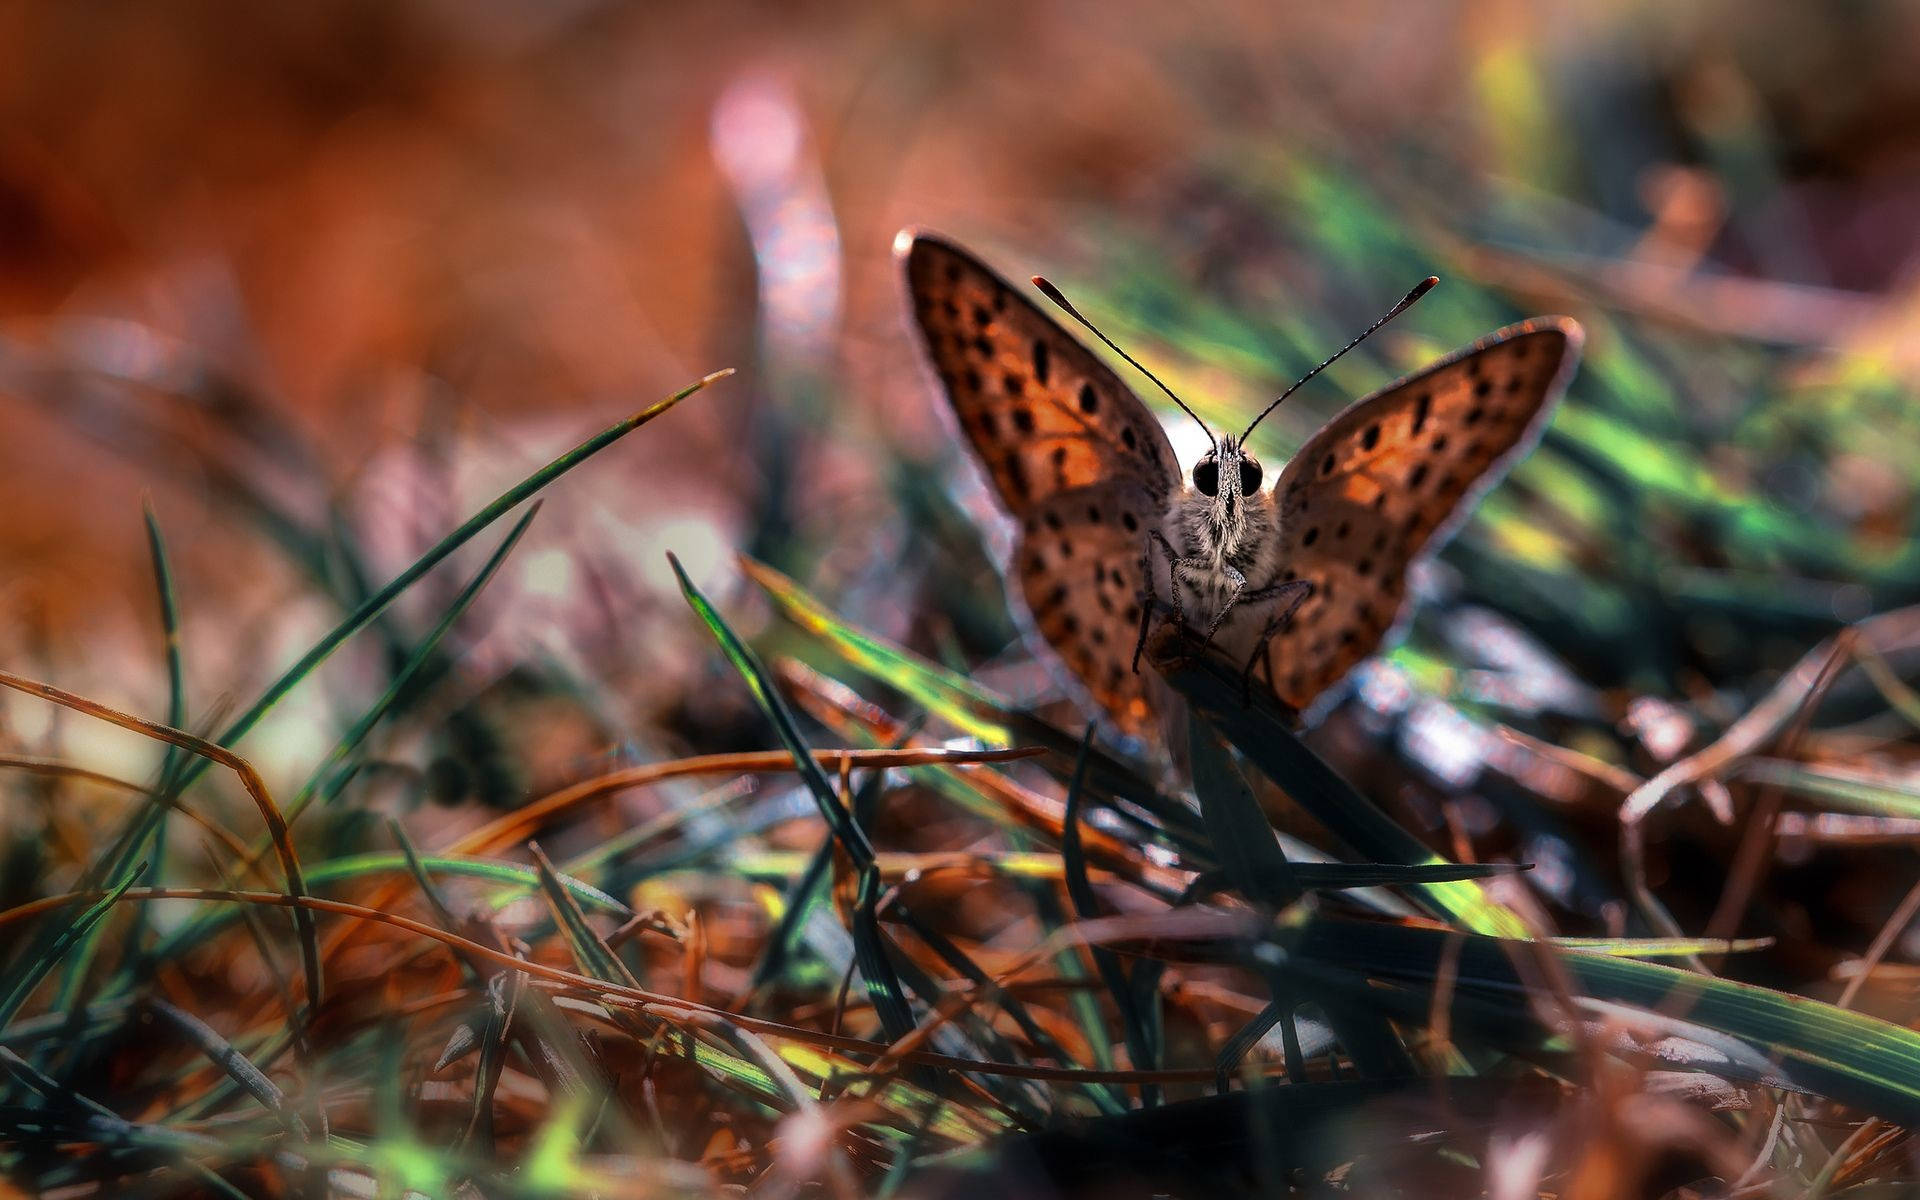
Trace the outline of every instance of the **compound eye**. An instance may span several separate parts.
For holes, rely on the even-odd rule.
[[[1262,469],[1258,462],[1250,458],[1243,458],[1240,465],[1240,490],[1243,495],[1253,495],[1260,487],[1262,480]]]
[[[1218,490],[1218,463],[1210,458],[1203,460],[1196,465],[1193,472],[1193,481],[1196,488],[1205,496],[1212,497],[1216,495]]]

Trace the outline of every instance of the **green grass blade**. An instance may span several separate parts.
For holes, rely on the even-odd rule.
[[[141,509],[155,582],[168,682],[167,725],[182,729],[186,718],[184,672],[176,589],[164,538],[150,500]],[[67,960],[55,1005],[71,1012],[85,1001],[80,991],[97,950],[100,927],[95,928]],[[159,882],[166,855],[166,823],[161,812],[170,801],[170,794],[158,789],[146,802],[153,807],[154,822],[147,869],[139,882],[149,886]],[[127,936],[128,945],[142,944],[148,920],[146,906],[136,906]],[[168,744],[157,776],[162,780],[173,778],[185,750]]]
[[[676,556],[667,555],[684,596],[741,677],[784,744],[793,755],[798,774],[815,799],[828,828],[848,854],[855,867],[863,870],[874,862],[874,852],[863,830],[855,823],[800,732],[795,715],[778,692],[770,673],[686,574]]]
[[[331,800],[332,796],[321,788],[327,777],[340,775],[339,768],[392,709],[421,670],[432,660],[442,641],[486,587],[521,540],[540,509],[540,501],[532,503],[474,576],[468,581],[391,680],[386,692],[339,738],[286,807],[286,819],[291,825],[318,794]]]
[[[1244,702],[1239,680],[1210,659],[1195,659],[1170,667],[1164,676],[1212,726],[1311,815],[1364,859],[1409,865],[1444,864],[1443,860],[1345,781],[1297,737],[1290,727],[1291,718],[1264,689],[1254,688],[1251,705]],[[1431,906],[1471,930],[1524,938],[1527,928],[1518,915],[1488,897],[1476,882],[1421,883],[1416,890]]]
[[[1691,973],[1660,964],[1583,951],[1555,950],[1581,995],[1662,1013],[1745,1044],[1795,1086],[1845,1103],[1902,1125],[1920,1124],[1920,1032],[1821,1002],[1739,982]],[[1335,969],[1427,985],[1437,978],[1449,939],[1460,943],[1456,985],[1463,991],[1509,999],[1516,1017],[1525,1017],[1527,1001],[1512,955],[1538,953],[1537,947],[1489,937],[1410,927],[1321,918],[1307,926],[1293,951]]]
[[[421,669],[433,660],[441,641],[498,571],[537,515],[540,505],[537,501],[529,507],[472,579],[464,586],[435,625],[393,677],[385,693],[343,733],[285,808],[285,818],[290,827],[316,798],[329,802],[343,791],[355,773],[344,767],[352,754],[392,708]],[[181,946],[193,944],[223,919],[218,910],[198,913],[169,935],[149,957],[152,961],[164,961]],[[264,852],[265,846],[257,843],[251,850],[255,857]]]
[[[1248,901],[1280,910],[1298,898],[1302,888],[1277,840],[1273,828],[1210,725],[1196,710],[1189,713],[1188,742],[1194,786],[1215,858],[1231,885]]]
[[[1437,883],[1484,879],[1513,874],[1528,869],[1524,866],[1497,863],[1479,864],[1459,864],[1447,862],[1407,865],[1376,863],[1312,863],[1291,862],[1289,874],[1301,888],[1308,890],[1337,890],[1372,887],[1414,887]]]
[[[418,580],[473,537],[564,474],[695,393],[732,373],[730,368],[708,376],[585,440],[512,486],[466,520],[350,614],[274,681],[248,710],[229,724],[216,741],[229,748],[339,647],[371,623]],[[116,883],[124,878],[126,866],[148,843],[164,811],[148,808],[131,818],[111,849],[89,870],[86,883],[97,887],[102,874]],[[207,771],[208,759],[196,757],[184,760],[176,776],[163,780],[160,794],[181,792]]]
[[[879,899],[881,883],[871,843],[844,804],[812,754],[793,713],[776,688],[769,672],[685,573],[676,556],[668,556],[685,597],[743,679],[793,758],[801,779],[812,794],[833,836],[848,856],[860,880],[851,930],[856,960],[872,1003],[889,1038],[897,1040],[912,1032],[914,1025],[911,1009],[887,953],[874,909]]]
[[[229,748],[252,729],[275,705],[352,636],[362,630],[404,592],[462,545],[564,474],[699,391],[733,372],[728,369],[710,375],[587,439],[507,489],[448,534],[335,627],[280,676],[249,709],[229,725],[216,741]],[[206,769],[201,764],[180,784],[183,788]]]
[[[0,994],[0,1029],[10,1023],[33,990],[76,944],[82,943],[98,922],[109,913],[124,893],[136,884],[145,865],[141,862],[104,896],[87,906],[71,924],[63,927],[44,953],[30,957],[17,966],[4,994]]]
[[[743,556],[739,561],[744,572],[758,584],[791,621],[864,672],[888,684],[931,713],[984,742],[1004,744],[1013,739],[1004,702],[962,676],[845,623],[791,579],[769,567]]]
[[[778,978],[784,970],[806,920],[820,898],[832,863],[833,837],[829,834],[810,857],[806,867],[785,898],[783,910],[752,975],[751,990],[757,991]]]
[[[600,935],[588,923],[584,912],[536,842],[529,845],[534,858],[540,886],[576,958],[586,973],[603,980],[632,988],[640,988],[640,982]]]

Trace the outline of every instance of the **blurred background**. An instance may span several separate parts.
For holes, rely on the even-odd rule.
[[[0,9],[0,664],[143,715],[165,713],[168,686],[141,505],[150,502],[174,563],[190,728],[217,728],[331,624],[487,500],[590,432],[722,366],[741,369],[559,483],[499,579],[455,628],[408,721],[378,751],[410,783],[354,802],[406,812],[430,835],[613,763],[775,743],[674,587],[668,550],[762,648],[820,661],[737,573],[736,550],[791,574],[846,618],[1078,727],[1050,671],[1019,647],[992,572],[997,525],[909,337],[891,240],[907,224],[955,235],[1014,279],[1044,272],[1211,418],[1249,412],[1432,271],[1444,286],[1262,428],[1271,463],[1347,399],[1521,315],[1569,313],[1588,328],[1588,358],[1549,436],[1419,582],[1423,608],[1405,645],[1361,671],[1315,744],[1443,846],[1538,863],[1530,885],[1570,932],[1629,927],[1613,856],[1621,789],[1711,737],[1838,628],[1920,601],[1915,502],[1920,483],[1920,4],[1896,2],[1157,4],[1124,2],[691,5],[350,0],[304,5],[15,3]],[[1731,969],[1830,996],[1840,950],[1871,939],[1907,887],[1916,783],[1898,644],[1884,669],[1836,684],[1826,722],[1758,786],[1788,789],[1785,833],[1755,910],[1721,909],[1740,835],[1722,787],[1660,829],[1648,876],[1686,930],[1781,934],[1776,950]],[[285,704],[245,747],[272,781],[303,775],[482,559],[476,544]],[[138,775],[159,757],[150,744],[11,695],[0,701],[0,741]]]

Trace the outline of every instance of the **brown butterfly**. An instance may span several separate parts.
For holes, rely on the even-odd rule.
[[[1125,731],[1151,731],[1157,707],[1137,663],[1150,620],[1162,608],[1263,680],[1283,703],[1300,711],[1379,645],[1401,616],[1409,563],[1444,539],[1476,498],[1537,440],[1578,359],[1583,332],[1571,318],[1539,318],[1507,327],[1349,406],[1305,442],[1266,491],[1261,464],[1243,447],[1254,426],[1301,384],[1292,386],[1237,437],[1207,433],[1212,446],[1185,482],[1166,434],[1146,405],[1099,359],[1039,308],[970,254],[937,236],[907,229],[896,240],[918,326],[957,419],[1005,507],[1022,528],[1014,563],[1026,607],[1039,631]],[[1036,277],[1036,286],[1201,421],[1178,397],[1092,326],[1052,287]],[[1366,333],[1399,314],[1437,280],[1428,279]]]

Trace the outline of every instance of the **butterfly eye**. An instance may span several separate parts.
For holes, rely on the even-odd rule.
[[[1262,481],[1262,470],[1258,462],[1250,458],[1243,458],[1239,466],[1240,480],[1240,490],[1243,495],[1253,495],[1259,488]]]
[[[1204,495],[1211,497],[1216,495],[1218,490],[1218,463],[1211,458],[1200,461],[1195,467],[1193,473],[1193,481],[1196,488]]]

